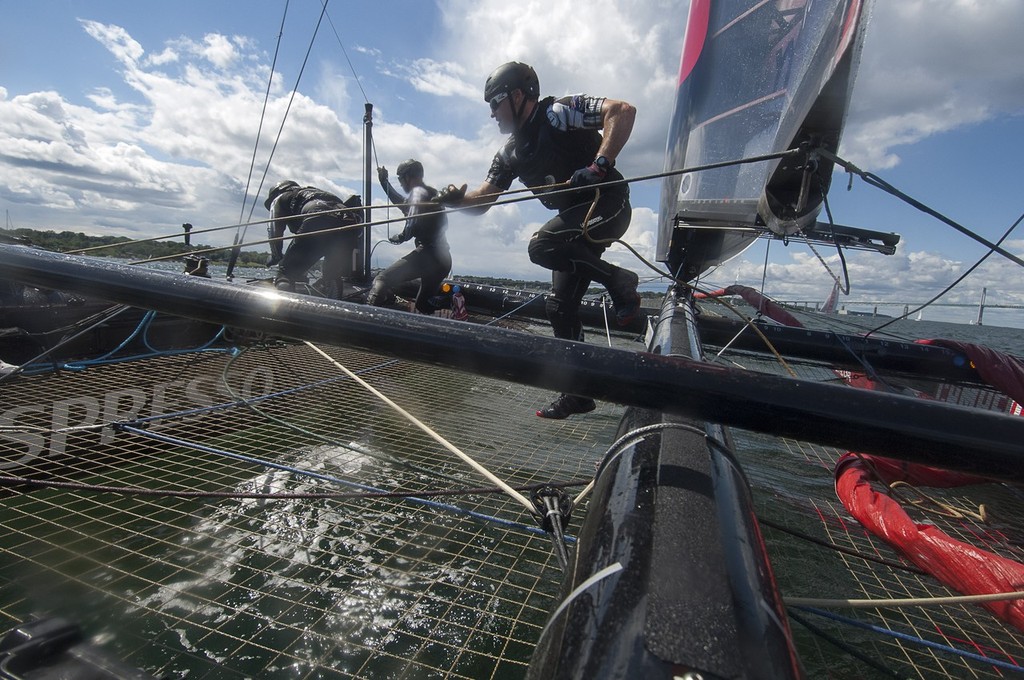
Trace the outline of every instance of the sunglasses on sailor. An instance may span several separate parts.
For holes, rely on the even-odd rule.
[[[509,92],[503,92],[494,96],[489,102],[490,109],[492,113],[496,112],[502,102],[509,96]]]

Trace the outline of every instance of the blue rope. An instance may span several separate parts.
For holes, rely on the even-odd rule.
[[[1017,664],[999,660],[943,644],[929,641],[921,638],[846,617],[816,608],[799,606],[793,608],[842,623],[923,646],[955,655],[960,657],[995,666],[1001,669],[1024,673],[1024,667]]]
[[[207,453],[223,456],[244,462],[276,469],[373,493],[389,493],[387,490],[341,479],[336,477],[298,468],[291,466],[207,446],[123,424],[114,426],[119,430]],[[507,520],[452,505],[413,496],[405,496],[404,499],[436,509],[444,510],[509,527],[519,529],[542,536],[547,536],[546,532],[541,528]],[[575,542],[576,538],[568,535],[564,538],[569,542]]]
[[[235,351],[234,348],[225,349],[215,348],[211,350],[210,346],[222,336],[226,328],[222,326],[210,340],[199,347],[174,350],[160,350],[153,348],[149,341],[148,334],[152,322],[156,315],[155,311],[150,310],[146,312],[133,331],[126,336],[115,348],[98,357],[92,359],[62,364],[59,369],[75,372],[83,371],[91,366],[108,365],[163,356],[173,356],[185,354],[208,352],[214,352],[218,353]],[[114,357],[117,353],[124,349],[130,342],[141,334],[145,346],[152,352],[130,356]],[[22,367],[22,373],[26,375],[37,375],[54,371],[58,368],[52,361],[36,367]]]
[[[152,351],[157,353],[172,352],[176,352],[181,350],[161,350],[153,347],[150,341],[149,332],[152,325],[152,321],[156,318],[156,312],[150,312],[153,316],[143,320],[145,326],[142,339],[146,347]],[[222,337],[225,331],[225,326],[222,325],[210,340],[194,350],[201,351],[208,349],[211,345]]]

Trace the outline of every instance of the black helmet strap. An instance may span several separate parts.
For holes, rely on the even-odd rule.
[[[525,110],[528,99],[526,92],[520,88],[516,88],[508,92],[509,102],[513,117],[517,127],[520,125],[520,118]],[[522,97],[520,105],[517,107],[514,103],[514,99],[511,94],[517,89],[522,93]]]

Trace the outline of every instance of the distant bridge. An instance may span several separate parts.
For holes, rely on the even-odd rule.
[[[970,308],[978,310],[976,325],[982,325],[984,312],[987,309],[1024,309],[1024,303],[1009,304],[1005,303],[986,303],[986,297],[987,289],[983,289],[982,297],[979,303],[967,303],[933,302],[924,307],[941,307]],[[885,301],[851,301],[842,302],[841,309],[847,309],[854,307],[870,307],[876,315],[879,307],[903,307],[902,316],[908,316],[912,310],[916,310],[926,303],[916,303]],[[796,300],[794,301],[780,301],[780,304],[797,308],[810,309],[817,311],[825,304],[820,300],[808,301]]]
[[[927,307],[949,307],[999,309],[1024,309],[1024,304],[963,303],[933,302]],[[845,307],[866,307],[893,306],[911,308],[917,308],[925,303],[919,303],[891,301],[852,300],[841,303]],[[819,300],[794,300],[776,301],[783,305],[815,310],[821,307],[824,302]]]

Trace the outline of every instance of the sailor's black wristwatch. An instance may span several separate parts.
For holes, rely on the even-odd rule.
[[[606,173],[610,171],[614,166],[614,161],[609,160],[608,158],[602,155],[597,157],[594,161],[594,165],[601,170]]]

